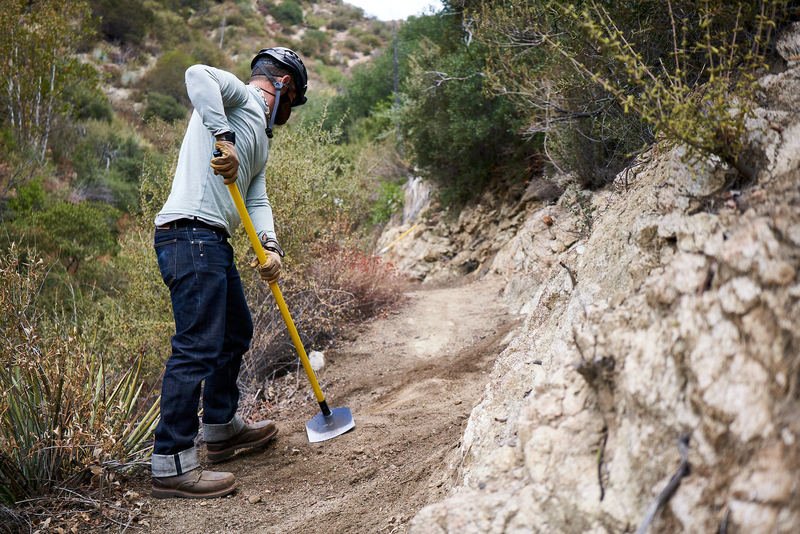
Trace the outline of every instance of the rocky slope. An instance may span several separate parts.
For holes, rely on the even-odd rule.
[[[506,279],[505,295],[526,317],[525,327],[497,360],[481,402],[473,409],[462,442],[460,457],[451,466],[459,483],[445,500],[420,510],[411,525],[411,532],[632,532],[638,529],[686,455],[688,470],[649,528],[656,532],[796,532],[800,522],[800,282],[800,68],[791,63],[784,72],[763,78],[764,102],[751,125],[747,156],[762,168],[756,183],[737,185],[735,175],[707,164],[685,164],[680,148],[650,152],[606,189],[586,197],[541,180],[512,195],[514,203],[486,200],[455,221],[409,218],[381,239],[385,246],[420,219],[424,221],[385,255],[423,280],[434,281],[469,272],[471,277],[500,276]]]

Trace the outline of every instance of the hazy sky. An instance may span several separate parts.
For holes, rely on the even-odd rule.
[[[371,15],[376,17],[380,20],[394,20],[405,19],[410,15],[418,15],[429,6],[432,5],[436,11],[440,10],[442,7],[441,1],[435,0],[344,0],[348,3],[363,8],[366,15]]]

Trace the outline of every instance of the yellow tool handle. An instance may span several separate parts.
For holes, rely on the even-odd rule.
[[[311,384],[317,400],[322,406],[325,402],[325,398],[317,380],[288,309],[276,281],[268,283],[279,308],[304,369]],[[258,258],[260,264],[266,264],[269,260],[262,246],[248,213],[240,192],[235,182],[227,185],[235,204],[252,246]]]
[[[240,192],[235,181],[227,185],[247,234],[258,259],[260,264],[266,264],[269,260],[262,246],[248,213]]]
[[[407,235],[419,225],[419,223],[414,224],[414,225],[404,232],[398,237],[388,245],[382,248],[376,255],[382,255],[394,246],[398,242]]]

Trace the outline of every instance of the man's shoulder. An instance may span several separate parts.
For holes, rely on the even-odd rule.
[[[247,85],[234,74],[228,71],[204,64],[194,64],[186,69],[185,74],[187,84],[191,84],[195,80],[215,80],[223,90],[233,90],[237,92],[243,92]]]

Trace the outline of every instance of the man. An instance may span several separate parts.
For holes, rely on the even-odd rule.
[[[252,59],[250,84],[242,83],[233,74],[203,65],[190,66],[185,75],[187,92],[194,109],[183,141],[169,198],[156,218],[154,244],[163,281],[169,287],[176,328],[162,383],[161,420],[156,430],[152,463],[152,492],[155,497],[219,498],[234,491],[236,484],[233,474],[201,469],[194,443],[198,430],[198,405],[202,386],[203,433],[210,462],[224,461],[239,450],[264,446],[276,436],[277,429],[271,420],[249,425],[237,413],[239,393],[236,383],[243,354],[249,349],[253,327],[228,238],[241,221],[226,185],[235,182],[245,200],[247,208],[270,261],[259,267],[261,277],[269,282],[279,278],[283,253],[276,236],[271,208],[265,189],[265,168],[273,125],[286,123],[293,107],[306,103],[307,72],[296,52],[280,47],[262,50]]]

